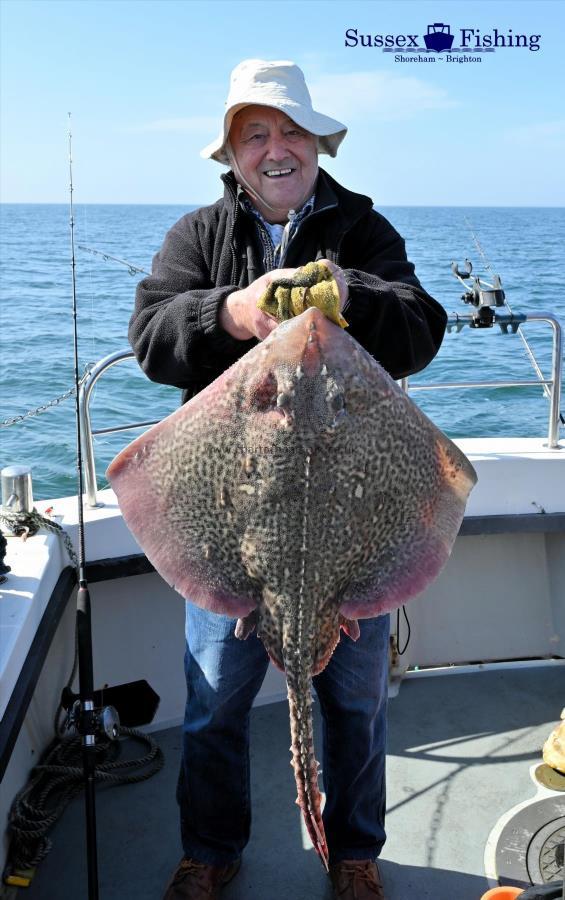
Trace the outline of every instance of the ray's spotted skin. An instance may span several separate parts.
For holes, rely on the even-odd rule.
[[[292,756],[300,805],[312,842],[327,867],[328,853],[321,816],[311,713],[311,678],[326,666],[343,631],[354,641],[359,635],[358,619],[384,614],[422,591],[438,574],[450,554],[476,474],[464,454],[436,428],[363,348],[317,309],[313,308],[281,325],[195,398],[126,448],[109,467],[107,475],[117,495],[126,523],[159,573],[186,598],[207,609],[237,618],[236,635],[244,640],[255,628],[274,663],[286,672],[291,722]]]

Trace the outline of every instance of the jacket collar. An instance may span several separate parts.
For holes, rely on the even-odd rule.
[[[336,208],[342,221],[342,227],[349,228],[363,215],[373,207],[373,202],[370,197],[350,191],[343,187],[324,170],[320,167],[315,190],[316,195],[314,207],[311,216]],[[233,217],[239,204],[237,197],[238,184],[232,171],[220,175],[224,185],[224,201]]]

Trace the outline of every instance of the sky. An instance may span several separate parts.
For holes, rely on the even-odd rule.
[[[565,206],[565,119],[563,49],[565,3],[560,0],[387,0],[276,0],[0,0],[1,58],[0,83],[0,201],[66,203],[68,199],[68,112],[72,111],[74,198],[77,203],[211,204],[221,195],[223,165],[199,157],[199,151],[219,133],[231,69],[244,58],[291,59],[303,67],[316,109],[347,124],[350,130],[335,160],[322,155],[321,162],[343,185],[371,196],[376,205],[438,205]],[[478,38],[484,52],[426,55],[423,35],[436,23],[450,26],[454,48],[462,47],[463,35],[473,49]],[[498,41],[525,34],[527,46],[499,46],[491,53],[483,49],[498,31]],[[391,34],[397,52],[384,52],[374,38]],[[397,44],[411,41],[421,50],[409,53]]]

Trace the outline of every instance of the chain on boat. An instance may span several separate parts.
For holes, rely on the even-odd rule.
[[[10,427],[27,419],[41,414],[58,405],[76,394],[76,387],[73,385],[70,389],[66,391],[61,395],[38,407],[32,409],[22,414],[17,415],[0,422],[0,428]],[[79,388],[85,382],[94,366],[92,362],[85,366],[83,374],[79,381]]]

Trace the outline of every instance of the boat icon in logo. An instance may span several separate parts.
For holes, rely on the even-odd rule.
[[[454,37],[450,32],[450,26],[442,23],[435,23],[427,27],[427,33],[424,37],[424,41],[427,49],[439,52],[451,49],[453,43]]]

